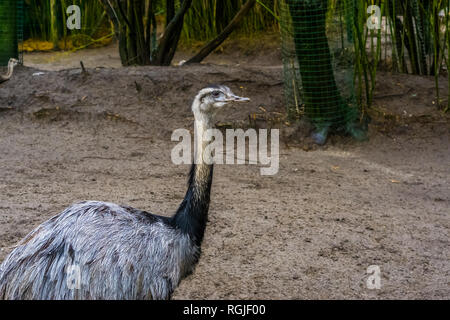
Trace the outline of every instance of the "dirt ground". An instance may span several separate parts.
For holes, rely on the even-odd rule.
[[[450,219],[450,116],[436,109],[432,78],[379,73],[368,142],[356,142],[347,137],[331,137],[325,147],[310,145],[298,125],[283,126],[281,134],[280,171],[274,176],[260,176],[259,165],[217,165],[215,169],[209,218],[200,261],[193,275],[184,280],[174,294],[176,299],[450,299],[450,254],[449,235]],[[215,53],[205,64],[179,67],[121,67],[110,65],[115,58],[94,59],[97,53],[114,52],[104,48],[67,59],[73,69],[52,71],[52,61],[43,62],[44,54],[25,57],[25,63],[46,70],[40,75],[32,75],[39,71],[31,67],[19,67],[11,80],[0,86],[0,262],[9,253],[14,245],[31,230],[72,203],[82,200],[100,200],[126,204],[155,213],[169,215],[175,211],[185,193],[188,165],[173,165],[169,154],[176,143],[170,140],[172,131],[178,128],[192,129],[193,119],[189,105],[197,91],[209,82],[229,85],[236,94],[251,97],[252,103],[242,106],[229,107],[218,116],[217,122],[248,126],[249,114],[283,114],[282,68],[278,51],[264,55]],[[381,289],[367,289],[367,267],[378,264],[381,271]],[[88,74],[80,73],[78,57],[86,61]],[[448,100],[447,85],[443,77],[441,96]]]

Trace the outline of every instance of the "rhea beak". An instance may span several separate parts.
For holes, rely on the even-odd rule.
[[[235,101],[236,102],[249,102],[250,100],[249,98],[237,96],[238,95],[231,94],[228,99],[231,102]]]

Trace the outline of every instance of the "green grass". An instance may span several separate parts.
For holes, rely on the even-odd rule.
[[[245,1],[241,0],[229,0],[225,1],[217,0],[194,0],[192,6],[185,16],[185,22],[183,27],[181,40],[186,43],[200,41],[205,41],[213,38],[218,35],[221,31],[230,21],[238,11]],[[278,10],[278,0],[259,0],[255,6],[244,20],[236,33],[241,34],[250,35],[265,30],[273,31],[278,29],[278,25],[276,17]]]
[[[25,27],[30,38],[45,40],[52,40],[52,29],[57,40],[65,39],[65,37],[77,35],[85,35],[93,38],[97,38],[105,35],[111,33],[111,28],[102,6],[99,1],[91,0],[87,1],[79,0],[62,0],[54,1],[55,5],[52,10],[51,0],[26,0],[27,18],[27,23]],[[81,29],[69,30],[66,26],[66,22],[68,17],[66,10],[69,5],[78,5],[81,10]],[[52,21],[52,15],[54,18]]]

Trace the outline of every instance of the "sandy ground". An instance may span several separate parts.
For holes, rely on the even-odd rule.
[[[276,176],[260,176],[259,165],[218,165],[215,170],[209,219],[201,258],[194,274],[184,280],[175,293],[174,299],[395,299],[450,298],[450,256],[449,235],[450,219],[450,118],[435,109],[432,78],[386,74],[380,74],[369,131],[370,141],[359,143],[345,137],[334,137],[323,147],[310,146],[295,125],[283,128],[279,172]],[[32,76],[37,70],[22,66],[11,80],[0,87],[0,262],[10,252],[14,244],[36,226],[76,201],[91,199],[115,202],[166,215],[174,212],[184,196],[188,166],[173,164],[170,159],[171,148],[177,144],[170,141],[172,130],[179,128],[192,129],[193,119],[189,106],[195,93],[209,82],[227,84],[238,94],[251,97],[253,102],[245,106],[229,107],[218,116],[218,121],[246,125],[250,114],[261,113],[261,106],[269,112],[284,112],[280,63],[273,65],[275,57],[237,66],[239,59],[228,65],[209,64],[180,67],[91,68],[86,76],[78,70],[48,71],[38,76]],[[367,267],[378,264],[381,271],[381,290],[367,289]],[[442,95],[448,99],[444,78],[442,86]]]
[[[240,38],[229,39],[214,51],[214,53],[205,58],[204,63],[213,63],[217,65],[251,65],[264,66],[279,65],[281,62],[281,50],[278,45],[279,39],[279,35],[270,33],[258,35],[258,39]],[[86,68],[106,67],[111,68],[118,68],[122,67],[118,51],[118,43],[114,41],[109,45],[104,47],[77,51],[40,52],[24,53],[24,66],[46,70],[56,71],[71,68],[79,68],[81,60]],[[192,44],[180,44],[172,62],[173,65],[177,65],[184,60],[187,60],[200,50],[202,43],[194,43]]]

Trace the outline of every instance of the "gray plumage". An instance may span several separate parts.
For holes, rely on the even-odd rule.
[[[192,245],[188,236],[177,229],[167,226],[163,219],[157,217],[151,218],[144,212],[110,203],[90,201],[73,205],[41,225],[24,238],[2,265],[0,271],[1,277],[0,296],[11,299],[168,299],[182,277],[192,271],[195,258],[200,252],[198,246]],[[79,266],[80,283],[79,289],[69,289],[71,274],[69,268],[73,266]]]
[[[69,207],[59,214],[43,223],[25,237],[7,257],[0,267],[0,299],[169,299],[181,280],[193,271],[200,256],[200,247],[206,225],[212,179],[213,166],[202,161],[192,166],[186,196],[175,214],[171,217],[159,216],[133,208],[105,202],[93,201],[82,202]],[[196,129],[203,131],[209,127],[215,110],[232,101],[248,101],[248,99],[236,96],[225,86],[203,88],[195,98],[192,105]],[[204,141],[197,142],[197,154],[193,156],[198,158],[204,147]]]

